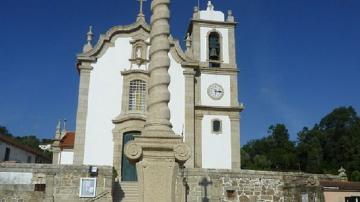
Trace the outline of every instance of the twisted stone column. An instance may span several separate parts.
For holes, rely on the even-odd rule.
[[[170,111],[168,105],[170,98],[170,93],[168,89],[170,82],[170,76],[168,72],[170,61],[168,54],[170,49],[170,43],[168,38],[170,34],[170,28],[168,20],[169,20],[170,16],[169,6],[170,0],[153,0],[151,6],[152,11],[150,41],[151,45],[150,52],[150,63],[149,68],[150,78],[148,91],[149,95],[148,102],[148,116],[144,131],[144,135],[152,136],[155,135],[170,135],[174,134],[170,120]]]
[[[170,111],[168,105],[170,98],[170,93],[168,89],[170,82],[170,76],[168,72],[170,64],[170,59],[168,55],[170,49],[169,36],[169,23],[168,21],[170,16],[169,7],[170,0],[152,0],[151,10],[152,10],[150,41],[151,45],[150,52],[150,76],[148,108],[147,120],[142,135],[135,137],[135,140],[128,143],[125,147],[125,154],[130,161],[136,164],[139,183],[139,202],[176,202],[176,192],[177,176],[179,165],[185,163],[190,157],[190,148],[182,142],[182,137],[174,134],[170,121]]]

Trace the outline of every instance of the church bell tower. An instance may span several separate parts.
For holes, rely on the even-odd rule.
[[[186,51],[199,61],[199,71],[195,83],[195,144],[194,159],[195,167],[204,168],[235,169],[240,167],[240,114],[242,107],[238,101],[238,72],[236,60],[235,33],[236,23],[231,11],[229,11],[225,20],[224,12],[216,11],[211,1],[208,1],[206,10],[201,10],[197,7],[194,8],[193,17],[189,26],[187,41],[192,46]]]

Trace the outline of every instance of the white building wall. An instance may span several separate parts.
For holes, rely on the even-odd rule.
[[[221,50],[223,63],[228,64],[229,64],[229,33],[228,29],[224,28],[215,28],[205,27],[201,27],[200,30],[200,43],[201,51],[200,49],[201,55],[200,61],[203,62],[207,62],[208,56],[207,58],[208,52],[208,36],[209,32],[214,31],[216,31],[221,34],[221,38],[222,42],[221,43],[222,45]]]
[[[131,38],[119,38],[115,40],[115,46],[109,48],[104,54],[93,66],[94,68],[91,73],[90,80],[88,104],[88,112],[86,126],[84,160],[84,164],[89,165],[102,165],[113,166],[113,137],[112,130],[114,127],[112,120],[121,113],[123,79],[122,78],[121,71],[130,67],[129,59],[131,58],[132,48],[130,42]]]
[[[231,161],[232,163],[231,154],[231,125],[229,116],[224,116],[204,115],[202,122],[202,168],[221,169],[231,169]],[[222,121],[222,134],[216,134],[212,133],[212,120],[217,119]]]
[[[169,53],[169,55],[171,63],[169,70],[169,72],[171,80],[169,87],[170,95],[170,99],[169,106],[171,114],[171,123],[172,123],[175,134],[180,135],[185,131],[184,125],[185,121],[185,78],[183,74],[183,70],[181,66],[181,64],[177,63]]]
[[[201,73],[201,104],[207,106],[221,106],[226,107],[231,105],[231,97],[230,80],[230,76],[228,75],[221,75],[207,74],[203,73],[202,75]],[[216,83],[222,86],[224,90],[224,94],[222,98],[219,100],[215,100],[213,99],[209,96],[207,91],[209,86],[214,83]]]
[[[72,151],[61,151],[60,156],[60,164],[66,165],[70,165],[73,164],[73,157],[74,155]]]
[[[94,68],[91,73],[90,78],[88,105],[88,113],[87,117],[85,141],[84,162],[85,165],[104,165],[113,166],[113,135],[112,131],[114,127],[112,120],[118,116],[121,112],[123,81],[121,70],[129,69],[130,65],[129,59],[131,58],[132,48],[130,42],[131,38],[118,38],[115,42],[115,46],[108,49],[101,58],[98,59],[97,63],[92,65]],[[181,134],[183,130],[185,118],[185,80],[181,65],[176,62],[170,54],[171,64],[169,71],[171,81],[169,88],[171,95],[169,106],[171,113],[171,120],[175,134]],[[70,163],[70,160],[65,161]]]
[[[2,162],[3,161],[5,156],[6,148],[10,148],[10,156],[9,161],[15,161],[21,163],[28,163],[28,157],[31,157],[31,159],[30,163],[35,163],[36,157],[37,156],[29,152],[23,150],[5,142],[1,141],[0,142],[0,162]]]
[[[220,11],[210,10],[206,10],[204,11],[200,11],[200,19],[205,20],[216,21],[223,22],[225,21],[225,17],[224,13]]]

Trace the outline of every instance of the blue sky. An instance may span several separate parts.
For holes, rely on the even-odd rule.
[[[240,71],[239,78],[240,101],[245,103],[246,109],[241,115],[241,144],[246,143],[249,139],[259,138],[267,134],[267,129],[271,124],[284,123],[289,129],[292,139],[296,140],[296,134],[303,126],[311,126],[336,107],[352,105],[360,113],[360,1],[354,0],[213,0],[216,9],[225,11],[232,9],[238,23],[236,38],[237,42],[237,58]],[[135,21],[139,6],[135,0],[106,0],[102,1],[88,0],[1,0],[0,7],[0,125],[5,125],[14,135],[25,135],[34,134],[42,138],[52,138],[57,120],[61,118],[68,119],[68,129],[74,129],[76,112],[78,84],[78,76],[75,66],[75,55],[80,52],[85,41],[85,35],[89,25],[93,25],[96,36],[107,31],[111,26],[129,24]],[[183,39],[194,7],[198,0],[172,0],[172,8],[171,31],[175,38]],[[143,5],[149,20],[150,0]],[[206,0],[201,0],[201,6],[205,8]]]

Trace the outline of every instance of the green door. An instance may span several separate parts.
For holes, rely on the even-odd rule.
[[[136,136],[140,135],[140,132],[133,131],[135,132],[129,132],[124,134],[123,139],[122,158],[122,172],[121,170],[122,181],[137,181],[137,177],[136,166],[130,163],[124,153],[124,148],[126,144],[127,143],[132,140],[134,140],[134,136]]]

